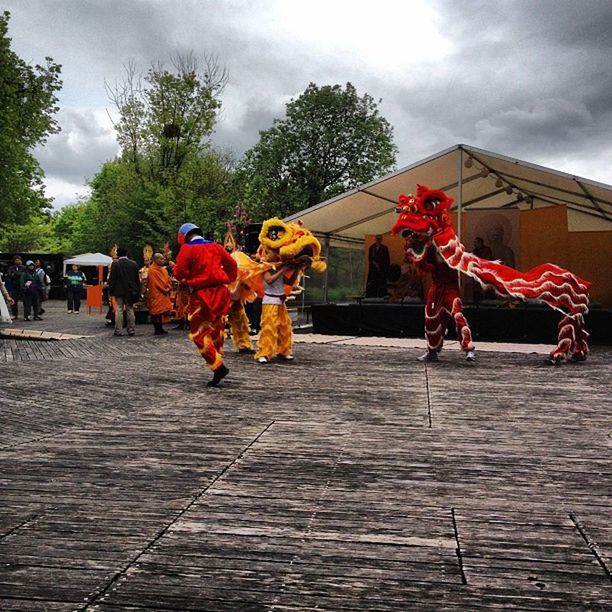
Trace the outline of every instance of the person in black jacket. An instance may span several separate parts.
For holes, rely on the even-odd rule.
[[[136,262],[128,258],[128,251],[123,247],[119,247],[117,251],[118,259],[112,264],[109,275],[108,282],[109,294],[114,297],[117,307],[115,315],[115,327],[114,336],[122,336],[123,315],[121,316],[124,308],[126,309],[127,329],[127,334],[131,336],[135,335],[135,318],[133,306],[139,299],[140,295],[140,283],[138,269]]]
[[[13,301],[11,307],[13,320],[18,318],[18,305],[19,301],[23,300],[23,296],[20,285],[20,279],[21,275],[25,270],[22,259],[19,255],[15,255],[13,265],[8,268],[6,278],[6,287]],[[25,303],[24,305],[24,315],[25,313]]]
[[[22,273],[20,279],[20,287],[24,302],[24,321],[29,321],[31,309],[33,312],[34,320],[42,320],[40,316],[40,297],[42,290],[39,276],[35,270],[35,263],[31,260],[27,260],[25,269]]]

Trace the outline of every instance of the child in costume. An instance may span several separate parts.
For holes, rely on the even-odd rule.
[[[230,305],[230,293],[227,286],[235,280],[237,275],[237,266],[235,261],[220,244],[203,238],[201,229],[192,223],[185,223],[179,228],[178,241],[181,246],[174,269],[174,274],[178,281],[185,283],[191,291],[187,311],[187,316],[190,328],[190,337],[196,345],[200,353],[213,373],[213,379],[206,384],[215,388],[229,372],[223,361],[224,328]]]

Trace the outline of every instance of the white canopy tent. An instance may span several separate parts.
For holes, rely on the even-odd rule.
[[[569,231],[587,231],[612,230],[612,186],[604,184],[462,144],[458,144],[379,179],[287,217],[285,221],[303,220],[305,226],[324,242],[324,255],[329,256],[329,245],[361,248],[366,234],[384,234],[389,232],[397,217],[395,209],[399,195],[414,192],[418,183],[443,190],[454,198],[453,210],[458,211],[509,208],[530,209],[564,205],[567,209]],[[461,237],[461,215],[458,216],[457,235]]]
[[[441,189],[455,199],[453,210],[467,210],[501,208],[537,208],[551,206],[567,206],[570,230],[591,230],[612,229],[612,186],[600,183],[465,145],[459,144],[374,181],[290,216],[285,221],[303,220],[306,227],[315,233],[334,242],[361,242],[366,234],[383,234],[389,231],[396,219],[395,208],[399,194],[413,192],[418,184]]]
[[[99,253],[85,253],[64,260],[63,265],[63,273],[65,276],[67,265],[91,266],[109,266],[113,262],[112,257]]]
[[[105,267],[110,266],[113,260],[110,256],[98,252],[96,253],[87,253],[63,260],[63,276],[66,276],[66,269],[68,265],[91,266],[97,267],[98,271],[98,284],[101,285],[103,280],[103,273],[102,268]]]

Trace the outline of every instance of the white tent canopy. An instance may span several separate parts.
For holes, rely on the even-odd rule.
[[[395,212],[398,194],[414,192],[418,183],[443,190],[455,199],[453,209],[462,211],[498,208],[536,208],[552,206],[567,206],[569,230],[612,230],[612,186],[603,184],[465,145],[459,144],[368,184],[359,187],[288,217],[286,221],[302,220],[307,228],[333,245],[362,243],[365,234],[386,234],[394,224],[397,216]],[[461,235],[460,225],[456,231]]]
[[[65,276],[66,266],[75,264],[81,266],[110,266],[113,260],[110,256],[100,253],[85,253],[64,260],[63,265],[63,272]]]

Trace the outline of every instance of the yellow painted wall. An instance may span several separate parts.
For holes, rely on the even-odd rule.
[[[608,308],[612,308],[612,231],[586,231],[582,232],[569,232],[569,248],[571,264],[567,267],[577,275],[591,282],[593,286],[590,291],[591,299]]]
[[[520,269],[525,271],[537,265],[549,262],[571,270],[569,248],[569,242],[567,226],[567,209],[563,206],[554,206],[545,208],[530,210],[524,210],[520,212],[520,232],[519,237]]]

